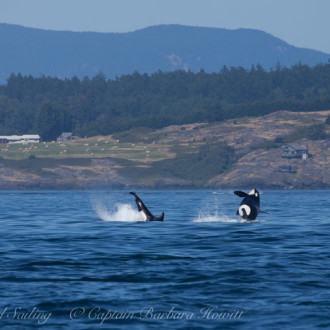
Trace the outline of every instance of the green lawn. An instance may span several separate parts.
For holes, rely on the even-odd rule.
[[[30,158],[34,156],[38,158],[67,159],[65,158],[105,158],[107,157],[127,159],[132,161],[147,162],[151,162],[170,158],[175,156],[170,152],[168,146],[151,144],[137,143],[137,144],[125,142],[121,143],[119,140],[115,140],[110,137],[94,137],[92,138],[81,139],[70,142],[59,143],[55,142],[43,143],[17,144],[10,144],[0,145],[0,156],[4,159],[13,159],[17,160]]]

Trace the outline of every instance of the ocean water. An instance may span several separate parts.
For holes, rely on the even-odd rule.
[[[0,249],[1,269],[0,282],[0,329],[30,329],[39,328],[62,329],[305,329],[330,328],[330,191],[263,191],[261,195],[261,208],[269,214],[260,214],[256,221],[248,223],[237,218],[235,214],[241,199],[229,191],[137,191],[140,197],[155,215],[165,212],[165,222],[142,222],[132,196],[126,191],[25,191],[19,192],[1,191],[0,223],[1,240]]]

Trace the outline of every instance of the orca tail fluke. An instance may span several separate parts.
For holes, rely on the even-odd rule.
[[[130,191],[130,194],[136,196],[136,194],[133,190],[131,193]]]
[[[163,211],[160,217],[159,216],[159,221],[163,221],[164,219],[164,213]]]

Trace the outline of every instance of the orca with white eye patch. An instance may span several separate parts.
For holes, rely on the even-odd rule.
[[[137,195],[135,192],[130,192],[134,197],[135,195],[135,200],[138,210],[142,216],[145,222],[146,221],[163,221],[164,219],[164,212],[158,217],[154,216],[148,209],[143,202]]]
[[[235,194],[240,197],[244,198],[239,207],[236,213],[236,215],[238,215],[242,218],[246,220],[254,220],[258,217],[258,213],[267,213],[260,210],[260,195],[257,189],[252,189],[248,194],[244,192],[240,191],[234,191],[234,195]]]

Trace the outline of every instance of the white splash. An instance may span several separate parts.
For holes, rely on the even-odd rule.
[[[248,222],[240,217],[235,217],[233,213],[231,216],[224,215],[224,211],[227,210],[228,212],[228,208],[224,206],[223,200],[226,194],[216,192],[212,192],[213,198],[206,200],[201,203],[200,211],[196,218],[192,220],[195,223],[210,223],[214,222],[233,223],[243,223]]]
[[[235,223],[240,223],[242,219],[235,218],[231,218],[223,214],[219,215],[218,213],[212,214],[206,214],[200,213],[197,218],[198,219],[194,219],[193,222],[198,223],[220,222]],[[245,220],[242,221],[245,222]]]
[[[92,204],[94,210],[100,218],[104,221],[114,221],[129,222],[133,222],[142,221],[142,220],[141,216],[137,210],[135,210],[131,204],[115,204],[113,208],[109,210],[102,202],[98,201],[93,201]]]

